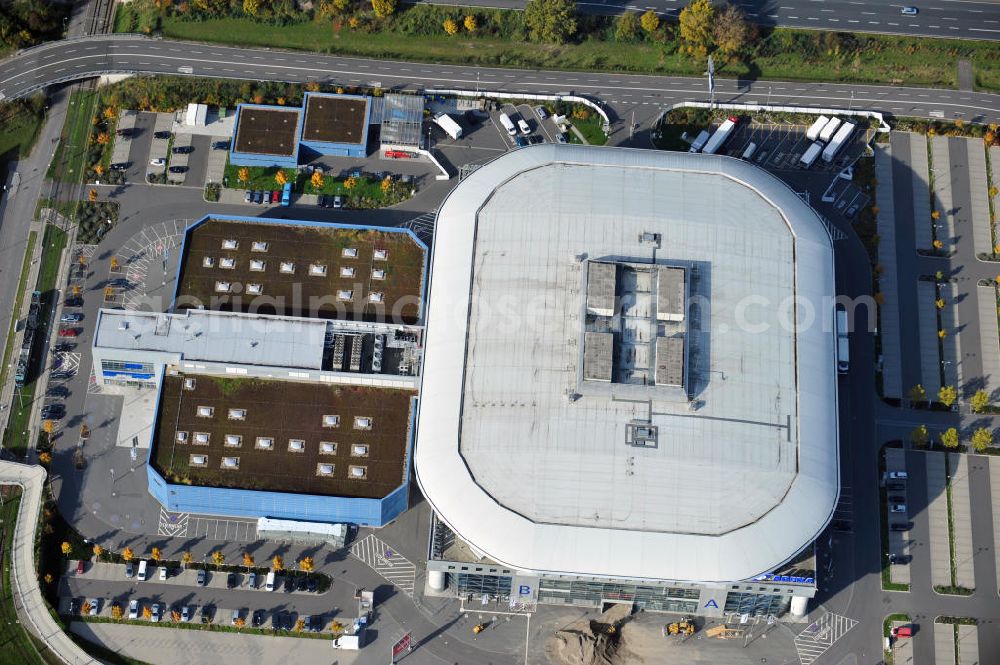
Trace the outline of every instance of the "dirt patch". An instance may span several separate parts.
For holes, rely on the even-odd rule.
[[[545,652],[550,662],[557,665],[623,665],[636,662],[632,659],[626,644],[624,624],[631,611],[631,607],[627,605],[614,605],[594,621],[588,618],[581,619],[557,631],[546,641]]]
[[[152,458],[159,472],[172,483],[351,497],[382,498],[402,484],[410,423],[412,391],[270,380],[175,374],[164,377]],[[355,417],[371,418],[368,429],[356,428]],[[225,468],[223,458],[239,458],[238,468]],[[317,472],[319,464],[332,465],[332,473],[324,476]],[[364,478],[353,477],[350,467],[364,467]],[[339,416],[336,426],[324,424],[325,416]],[[209,435],[207,444],[199,444],[196,437],[198,433]],[[272,440],[269,448],[259,446],[258,437]],[[336,444],[333,452],[325,451],[323,441]],[[195,379],[194,389],[186,389],[184,379]],[[245,410],[237,419],[231,416],[230,409]],[[237,445],[229,445],[228,436],[241,437]],[[206,456],[203,465],[192,459],[192,455]],[[213,411],[207,417],[199,410],[205,406]],[[177,432],[185,433],[186,442],[178,441]],[[290,444],[291,440],[303,442],[297,449]],[[361,456],[356,445],[368,446]]]

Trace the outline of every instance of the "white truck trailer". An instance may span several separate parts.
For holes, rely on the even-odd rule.
[[[699,153],[711,137],[710,132],[706,130],[702,130],[693,141],[689,150],[690,153]]]
[[[434,116],[434,122],[442,129],[453,139],[457,139],[461,137],[463,133],[462,127],[453,119],[448,115],[444,113],[439,113]]]
[[[739,119],[734,116],[730,116],[727,120],[722,123],[706,144],[702,152],[706,154],[715,154],[732,134],[736,127]]]
[[[843,124],[824,149],[822,153],[823,160],[829,163],[833,161],[840,149],[847,143],[856,127],[853,123],[848,122]]]
[[[849,338],[848,323],[846,311],[842,305],[837,305],[836,310],[837,359],[837,368],[839,373],[847,373],[849,370]]]
[[[816,141],[824,127],[831,121],[829,117],[821,115],[816,120],[808,129],[806,135],[807,139],[811,141]]]
[[[824,147],[821,142],[816,141],[811,144],[800,158],[799,162],[807,169],[813,165],[822,152]]]
[[[829,142],[842,123],[839,118],[834,117],[822,128],[818,135],[819,140],[825,143]]]

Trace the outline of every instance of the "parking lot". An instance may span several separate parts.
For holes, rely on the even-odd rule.
[[[133,577],[127,577],[125,564],[83,562],[69,561],[60,589],[59,612],[64,615],[80,614],[87,602],[90,615],[111,618],[113,603],[121,607],[124,618],[152,621],[153,616],[144,616],[143,610],[157,605],[160,622],[172,622],[171,612],[177,611],[177,620],[183,621],[183,609],[187,608],[188,621],[232,625],[235,615],[244,620],[245,626],[276,630],[295,630],[299,620],[308,617],[312,632],[330,632],[330,624],[336,617],[345,624],[354,618],[352,613],[356,605],[353,587],[335,584],[320,593],[317,576],[276,574],[274,591],[265,590],[266,574],[171,568],[148,561],[147,580],[137,578],[138,562],[132,563]],[[199,584],[199,574],[204,574],[204,584]]]

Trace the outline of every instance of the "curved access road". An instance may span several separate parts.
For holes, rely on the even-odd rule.
[[[391,89],[426,90],[436,88],[482,89],[518,93],[566,93],[570,91],[600,99],[619,117],[631,112],[648,116],[665,107],[687,101],[708,101],[707,84],[703,79],[617,73],[573,72],[485,68],[344,57],[317,53],[226,46],[154,39],[133,35],[91,37],[54,42],[22,52],[0,63],[0,95],[10,98],[23,96],[52,84],[108,74],[178,74],[226,78],[299,82],[315,81],[348,85],[368,85]],[[715,101],[878,110],[886,114],[957,119],[973,122],[1000,122],[1000,95],[927,88],[717,79]]]
[[[788,27],[808,29],[893,34],[899,35],[986,40],[1000,40],[1000,4],[995,0],[914,0],[865,2],[861,0],[731,0],[741,8],[749,21],[765,27]],[[580,11],[593,14],[617,15],[625,11],[644,12],[650,9],[675,22],[681,10],[688,4],[688,0],[578,0],[577,5]],[[463,0],[462,4],[485,8],[523,9],[527,0]],[[917,6],[917,16],[901,15],[903,6]],[[443,0],[407,0],[416,3],[455,5]]]
[[[0,484],[18,485],[23,489],[17,520],[13,544],[11,576],[14,584],[14,592],[21,616],[27,619],[27,627],[68,665],[100,665],[98,661],[87,654],[62,630],[52,617],[39,586],[34,560],[34,551],[46,472],[42,467],[0,460]]]

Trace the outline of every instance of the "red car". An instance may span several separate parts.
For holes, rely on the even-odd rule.
[[[85,565],[83,560],[79,560],[76,569],[76,574],[80,575],[84,573],[84,565]]]
[[[80,334],[80,329],[75,327],[71,328],[64,328],[59,330],[59,337],[76,337]]]
[[[273,204],[273,203],[277,203],[281,200],[281,195],[280,191],[275,190],[277,191],[272,191],[271,196],[270,202]]]

